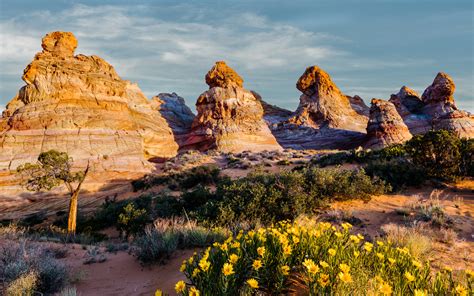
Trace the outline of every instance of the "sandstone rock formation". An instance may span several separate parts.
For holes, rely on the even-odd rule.
[[[35,160],[40,152],[52,149],[68,152],[79,166],[88,160],[92,160],[94,170],[121,171],[146,171],[148,165],[146,159],[152,157],[168,157],[176,154],[178,146],[166,121],[151,105],[137,85],[121,79],[110,64],[97,56],[73,55],[78,42],[72,33],[64,32],[53,32],[45,36],[42,41],[43,49],[26,68],[22,78],[26,83],[7,106],[0,119],[0,170],[13,170],[21,163]]]
[[[303,125],[315,128],[329,127],[330,128],[364,132],[367,124],[367,117],[359,114],[352,107],[350,101],[339,89],[332,81],[329,75],[317,66],[307,67],[305,72],[299,79],[296,85],[298,89],[303,93],[300,98],[300,103],[295,115],[291,120],[292,123]]]
[[[392,103],[390,102],[378,99],[371,99],[370,115],[367,128],[367,141],[365,145],[368,148],[382,148],[389,145],[402,143],[410,139],[412,136],[408,128]]]
[[[183,149],[195,149],[202,150],[215,149],[225,152],[238,152],[246,150],[256,151],[282,149],[263,120],[264,111],[260,102],[253,93],[243,88],[243,80],[233,69],[227,66],[225,62],[220,61],[207,73],[206,79],[209,89],[200,95],[196,103],[197,114],[192,125],[192,130],[186,141]]]
[[[353,109],[360,115],[368,117],[370,113],[370,109],[365,103],[361,97],[357,95],[356,95],[352,97],[350,96],[345,96],[348,98],[352,108]]]
[[[432,129],[447,129],[455,131],[462,137],[474,138],[474,117],[467,112],[460,110],[456,107],[454,97],[455,85],[450,76],[445,73],[438,73],[433,82],[423,93],[421,99],[416,92],[404,86],[398,93],[391,96],[390,100],[396,107],[412,134],[418,134],[426,132]]]
[[[190,109],[185,103],[184,99],[175,93],[161,93],[156,96],[152,98],[151,103],[154,109],[156,109],[160,114],[167,122],[173,132],[175,139],[179,145],[182,145],[191,129],[192,123],[195,117],[194,113]]]

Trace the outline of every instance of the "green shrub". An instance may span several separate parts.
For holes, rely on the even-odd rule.
[[[292,162],[286,159],[282,160],[279,160],[276,164],[280,166],[287,166],[292,164]]]
[[[202,207],[215,216],[205,217],[210,224],[216,223],[220,225],[226,225],[237,222],[253,222],[267,224],[287,219],[291,220],[301,214],[312,213],[318,208],[325,205],[329,200],[343,200],[356,198],[361,199],[368,199],[370,195],[383,193],[387,188],[378,178],[372,179],[362,170],[343,170],[337,169],[305,169],[297,171],[287,171],[276,174],[260,172],[253,173],[244,178],[220,183],[215,194],[215,199],[210,199],[207,204]]]
[[[36,273],[32,271],[21,275],[16,279],[9,283],[6,289],[6,296],[30,296],[34,295],[38,281],[38,277]]]
[[[213,184],[217,183],[220,177],[220,169],[216,166],[199,166],[191,169],[190,171],[182,173],[180,177],[180,181],[179,183],[181,187],[185,189],[189,189],[194,187],[198,185],[206,185]]]
[[[18,284],[23,283],[25,279],[21,280],[22,276],[32,273],[36,275],[35,286],[35,290],[43,293],[50,294],[57,292],[66,285],[68,278],[68,273],[66,267],[52,256],[50,252],[46,249],[35,245],[29,245],[24,241],[19,244],[15,243],[3,246],[1,251],[0,266],[0,277],[7,286],[15,282]]]
[[[415,165],[407,160],[402,158],[397,159],[385,160],[378,160],[369,162],[365,169],[368,175],[374,177],[378,177],[383,180],[388,184],[390,184],[393,190],[399,190],[406,186],[420,186],[427,178],[423,168]]]
[[[148,215],[146,209],[142,208],[137,208],[134,203],[129,203],[121,210],[123,211],[119,214],[117,222],[116,222],[118,230],[127,237],[134,235],[138,233],[143,231],[148,221]]]
[[[474,139],[468,139],[462,138],[460,144],[460,148],[461,160],[460,167],[461,175],[474,177]]]
[[[458,136],[452,132],[444,130],[439,130],[437,131],[430,131],[422,135],[416,135],[406,143],[406,149],[414,164],[423,167],[426,173],[430,177],[447,180],[451,180],[460,175],[460,167],[461,159],[460,148],[461,142]]]
[[[160,195],[156,197],[155,196],[154,216],[156,217],[165,218],[182,215],[183,211],[183,207],[179,200],[175,197],[166,195]]]

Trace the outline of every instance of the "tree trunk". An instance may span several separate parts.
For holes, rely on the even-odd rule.
[[[75,190],[71,196],[70,201],[69,207],[68,224],[68,234],[70,234],[74,235],[76,231],[77,212],[78,202],[79,190]]]

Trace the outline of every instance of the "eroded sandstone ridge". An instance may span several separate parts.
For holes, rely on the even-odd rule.
[[[393,103],[379,99],[371,99],[370,115],[367,127],[367,142],[365,146],[369,148],[382,148],[390,145],[402,143],[412,138],[411,133],[398,112]]]
[[[296,85],[297,89],[303,93],[300,98],[300,103],[295,115],[290,121],[294,123],[316,128],[327,127],[348,130],[364,132],[367,124],[367,117],[358,113],[354,110],[348,97],[343,94],[333,82],[328,74],[320,68],[316,66],[312,66],[307,68],[303,75],[299,79]]]
[[[465,111],[459,110],[456,106],[454,97],[455,87],[454,81],[448,74],[440,72],[435,78],[432,84],[426,88],[421,97],[414,91],[404,86],[397,94],[391,96],[390,100],[396,107],[412,134],[420,134],[432,129],[446,129],[455,131],[462,137],[474,138],[474,119],[473,115]]]
[[[78,166],[91,159],[95,170],[131,171],[141,171],[146,170],[148,158],[174,156],[177,152],[178,146],[166,121],[151,105],[137,85],[121,79],[110,64],[97,56],[73,55],[77,45],[77,41],[73,34],[68,32],[54,32],[46,35],[42,41],[42,52],[37,53],[33,60],[26,68],[22,77],[26,84],[8,104],[0,119],[0,170],[15,169],[21,162],[34,161],[40,152],[52,149],[69,152]]]
[[[218,61],[205,77],[210,89],[200,95],[196,103],[197,114],[192,125],[192,130],[185,143],[184,149],[193,149],[204,150],[215,149],[225,152],[238,152],[246,150],[256,151],[282,149],[263,120],[264,112],[261,103],[252,92],[243,88],[243,79],[223,61]]]

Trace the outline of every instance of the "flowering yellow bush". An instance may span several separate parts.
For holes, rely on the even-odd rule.
[[[366,242],[361,234],[350,234],[351,225],[346,222],[336,228],[329,223],[315,223],[309,220],[302,223],[281,222],[275,227],[263,228],[245,233],[241,232],[222,243],[216,243],[200,254],[196,254],[184,262],[181,268],[189,282],[177,282],[175,291],[180,295],[251,295],[259,293],[279,294],[299,290],[311,295],[324,295],[328,294],[349,295],[471,295],[473,283],[473,272],[469,270],[460,274],[455,282],[452,271],[445,270],[432,276],[429,265],[413,257],[406,248],[394,248],[390,242]]]

